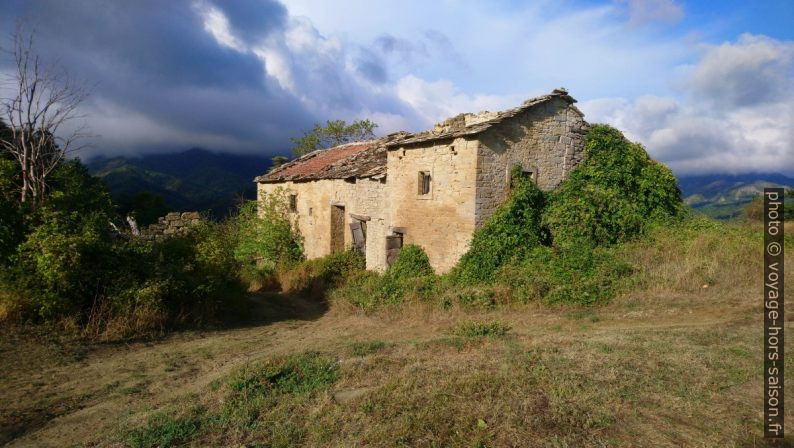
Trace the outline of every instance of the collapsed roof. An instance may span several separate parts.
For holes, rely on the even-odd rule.
[[[265,183],[274,183],[290,181],[307,181],[325,179],[340,179],[378,177],[386,174],[386,153],[388,149],[428,142],[475,135],[481,133],[490,128],[531,108],[558,98],[572,104],[576,102],[565,89],[555,89],[550,94],[530,99],[518,107],[499,112],[482,112],[478,114],[460,114],[435,125],[433,129],[417,133],[398,132],[376,140],[349,143],[328,149],[317,150],[276,168],[268,173],[256,178],[254,182]]]

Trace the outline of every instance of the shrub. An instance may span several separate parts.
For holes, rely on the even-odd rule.
[[[364,270],[350,271],[343,286],[331,292],[330,297],[334,300],[344,300],[358,307],[366,309],[382,304],[398,304],[413,298],[424,300],[430,299],[436,290],[437,278],[434,274],[427,255],[421,247],[414,245],[406,245],[401,251],[393,265],[382,274]]]
[[[500,206],[481,228],[475,231],[469,250],[462,257],[452,274],[459,283],[470,284],[492,281],[498,268],[515,259],[522,260],[531,249],[546,242],[548,238],[547,232],[541,225],[542,212],[545,206],[545,196],[532,181],[513,174],[513,190],[507,201]]]
[[[363,270],[352,273],[344,284],[330,291],[329,298],[333,301],[340,301],[347,302],[359,308],[366,309],[371,309],[383,302],[381,289],[382,276],[376,272]]]
[[[629,142],[618,130],[606,125],[593,125],[586,138],[584,159],[556,191],[550,194],[548,210],[544,213],[543,221],[550,229],[555,245],[597,244],[613,244],[627,239],[644,231],[648,223],[682,216],[685,210],[675,176],[667,167],[651,159],[640,144]]]
[[[333,253],[324,257],[305,261],[292,267],[284,269],[278,272],[278,280],[284,292],[301,292],[323,296],[327,290],[334,286],[344,283],[351,274],[365,269],[365,261],[363,255],[358,250],[351,249],[341,252]]]
[[[508,266],[500,271],[498,281],[511,287],[514,297],[524,303],[533,300],[541,300],[547,303],[555,303],[559,302],[585,304],[603,303],[615,296],[625,284],[633,271],[631,265],[622,259],[615,248],[596,248],[583,245],[563,248],[556,251],[546,247],[536,248],[523,262]]]
[[[403,247],[395,261],[388,269],[385,274],[391,277],[402,279],[430,275],[434,274],[427,255],[421,247],[413,244],[408,244]]]
[[[4,157],[5,153],[0,153],[0,267],[9,264],[17,246],[24,240],[24,224],[22,211],[18,203],[18,197],[19,171],[16,163]]]
[[[288,200],[285,190],[279,188],[271,194],[265,196],[262,200],[245,203],[240,208],[239,214],[236,218],[237,238],[234,254],[236,259],[242,266],[243,274],[251,278],[258,278],[272,276],[280,269],[293,266],[303,258],[303,241],[297,229],[296,223],[291,220],[288,210]]]

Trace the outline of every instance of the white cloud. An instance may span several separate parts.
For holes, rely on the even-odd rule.
[[[792,85],[792,74],[791,69],[794,58],[794,42],[783,42],[764,36],[742,34],[735,43],[727,42],[717,46],[709,45],[704,46],[705,52],[702,59],[691,71],[685,82],[685,86],[695,97],[709,102],[718,107],[729,108],[751,106],[788,99]]]
[[[238,51],[245,51],[245,46],[232,34],[227,17],[219,10],[213,6],[204,2],[197,2],[192,4],[203,20],[204,30],[211,34],[216,40],[220,44],[228,48],[234,49]]]
[[[688,94],[685,98],[645,96],[630,100],[626,98],[604,98],[584,102],[581,106],[590,122],[606,122],[624,131],[628,138],[642,142],[653,156],[669,165],[679,174],[711,172],[737,173],[751,171],[794,172],[794,75],[789,69],[794,58],[790,42],[781,42],[765,37],[743,35],[736,42],[707,47],[702,57],[682,80]]]
[[[401,100],[410,105],[427,125],[440,121],[445,118],[465,112],[477,112],[485,110],[497,111],[520,105],[522,100],[526,99],[516,95],[503,96],[478,94],[471,95],[461,92],[450,80],[441,80],[430,82],[410,75],[401,79],[397,84],[396,89],[397,95]]]

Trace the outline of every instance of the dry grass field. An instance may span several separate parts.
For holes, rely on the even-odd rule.
[[[252,294],[256,306],[248,320],[236,328],[174,334],[161,340],[87,346],[55,337],[42,329],[3,328],[0,343],[0,443],[21,447],[106,446],[262,446],[551,447],[627,446],[767,447],[761,436],[762,382],[761,243],[758,225],[734,225],[701,233],[658,230],[656,236],[625,246],[622,251],[637,271],[632,286],[607,305],[594,307],[533,304],[502,306],[490,311],[456,308],[445,310],[419,302],[364,313],[341,301],[323,305],[304,298],[271,293]],[[786,394],[793,397],[794,377],[791,323],[787,324]],[[794,284],[794,249],[787,239],[787,288]],[[790,432],[794,429],[791,407],[785,417]]]

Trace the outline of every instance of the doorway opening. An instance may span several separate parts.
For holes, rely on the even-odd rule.
[[[330,249],[331,253],[340,252],[344,251],[345,206],[332,205],[331,209],[330,236]]]

